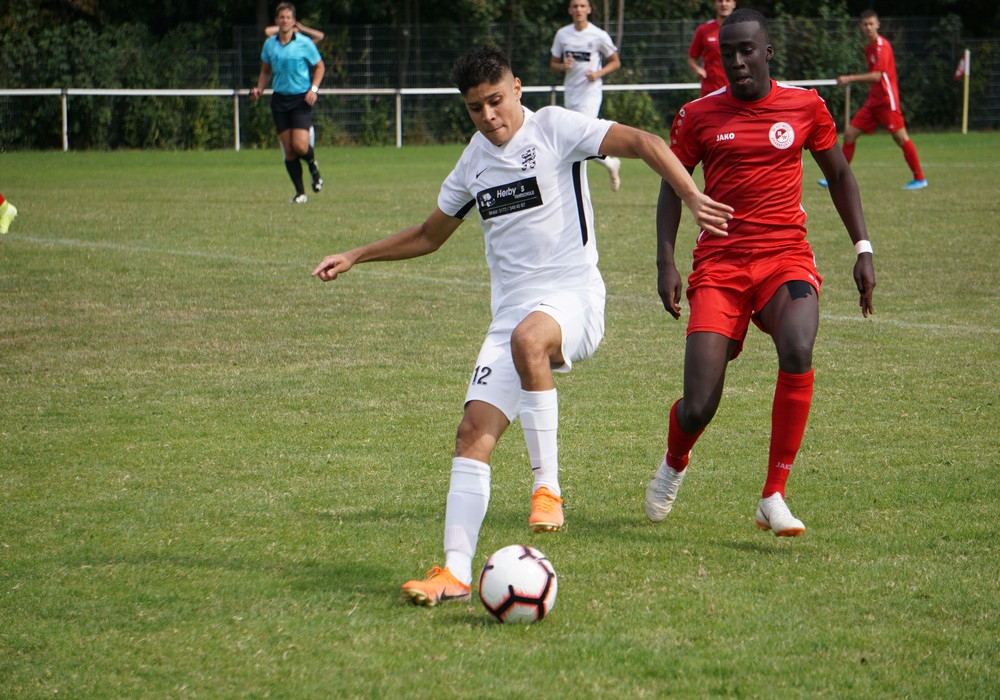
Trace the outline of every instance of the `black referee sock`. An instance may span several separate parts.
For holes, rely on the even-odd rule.
[[[297,195],[305,194],[305,191],[303,183],[303,171],[301,163],[298,158],[293,160],[286,160],[285,163],[286,168],[296,190]]]

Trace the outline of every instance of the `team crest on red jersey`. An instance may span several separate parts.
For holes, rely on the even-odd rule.
[[[794,143],[795,137],[794,130],[791,125],[786,122],[777,122],[770,128],[769,137],[771,143],[776,149],[783,150],[790,148]]]

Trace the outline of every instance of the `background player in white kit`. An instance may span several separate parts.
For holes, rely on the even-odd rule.
[[[608,33],[588,21],[592,8],[589,0],[570,0],[568,11],[574,22],[557,30],[551,49],[550,68],[555,72],[565,72],[564,85],[564,103],[566,108],[593,118],[598,117],[603,95],[603,78],[619,69],[621,64],[616,47]],[[609,170],[611,189],[616,192],[620,186],[620,159],[612,157],[597,161]]]
[[[445,519],[445,567],[433,567],[424,579],[406,582],[401,592],[413,602],[426,605],[470,598],[473,557],[490,496],[490,457],[499,438],[514,419],[520,417],[534,477],[530,526],[537,531],[558,530],[563,524],[557,454],[558,408],[553,371],[568,372],[574,363],[592,355],[603,336],[605,287],[598,269],[592,207],[586,180],[585,159],[601,155],[640,158],[672,185],[706,231],[723,236],[731,210],[700,193],[693,180],[660,137],[608,121],[593,119],[555,106],[533,112],[520,106],[521,86],[502,51],[488,46],[461,57],[452,68],[452,80],[460,92],[477,131],[440,191],[436,208],[424,222],[375,242],[324,258],[311,274],[329,282],[359,262],[409,259],[434,252],[451,236],[474,207],[481,219],[491,277],[493,319],[475,366],[466,397],[464,414],[458,428]]]

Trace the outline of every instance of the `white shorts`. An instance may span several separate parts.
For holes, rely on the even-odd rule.
[[[601,89],[595,90],[585,90],[573,95],[567,92],[564,96],[564,104],[566,108],[589,117],[597,118],[601,107],[603,94]]]
[[[518,324],[534,311],[540,311],[549,315],[560,325],[562,332],[562,353],[566,363],[552,369],[557,372],[569,372],[574,362],[588,358],[595,352],[604,335],[604,316],[605,294],[603,287],[598,291],[584,293],[566,292],[551,292],[539,302],[502,311],[492,322],[477,359],[464,402],[482,401],[498,408],[512,422],[519,416],[521,383],[513,362],[510,346],[511,335]]]

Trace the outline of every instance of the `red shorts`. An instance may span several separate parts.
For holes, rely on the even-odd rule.
[[[873,106],[866,101],[851,120],[850,125],[867,134],[871,135],[879,124],[891,133],[905,127],[905,122],[901,112],[892,110],[885,106]]]
[[[760,327],[756,317],[781,286],[791,281],[804,281],[813,286],[818,296],[822,280],[816,268],[814,255],[808,243],[804,241],[773,248],[734,248],[716,247],[695,249],[693,270],[688,280],[687,296],[690,307],[690,317],[686,333],[703,332],[717,333],[739,342],[732,359],[740,354],[751,318]]]

